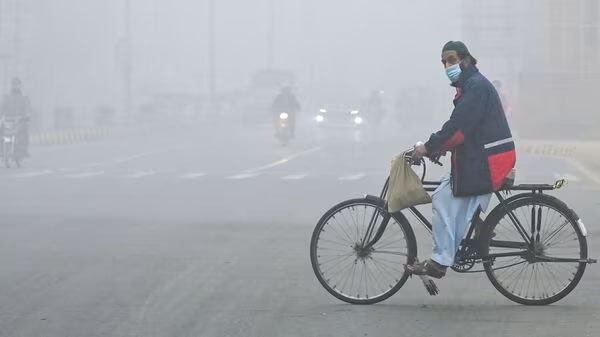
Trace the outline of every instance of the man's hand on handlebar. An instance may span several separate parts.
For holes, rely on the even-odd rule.
[[[413,157],[417,159],[421,159],[422,157],[427,155],[427,150],[423,142],[419,141],[414,146]]]
[[[429,154],[423,142],[419,141],[414,146],[413,154],[412,154],[414,159],[418,160],[424,157],[426,157],[430,159],[430,161],[438,165],[442,166],[442,164],[439,160],[441,157],[445,155],[445,151],[444,153],[433,153]]]

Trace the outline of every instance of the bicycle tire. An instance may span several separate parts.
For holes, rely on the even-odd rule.
[[[413,263],[417,255],[417,245],[413,230],[405,216],[400,212],[391,215],[382,207],[383,203],[370,199],[364,198],[345,200],[334,206],[323,215],[315,227],[311,238],[310,249],[310,254],[311,264],[314,272],[321,285],[332,295],[337,298],[348,303],[357,304],[372,304],[380,302],[395,294],[404,284],[409,276],[402,266],[402,276],[396,279],[396,284],[386,291],[373,297],[359,298],[346,294],[338,289],[336,289],[336,285],[330,284],[321,269],[319,260],[318,245],[324,227],[332,217],[347,208],[360,205],[367,205],[390,217],[390,221],[388,226],[394,223],[399,225],[405,239],[407,252],[406,263]]]
[[[579,249],[579,254],[578,258],[582,260],[587,259],[588,250],[586,238],[577,223],[579,218],[568,206],[558,199],[548,195],[531,194],[517,198],[513,201],[506,204],[506,208],[514,214],[516,210],[529,206],[544,206],[565,218],[575,234],[577,238]],[[549,296],[537,298],[527,298],[504,285],[502,281],[498,279],[495,270],[493,261],[484,261],[484,267],[487,277],[495,288],[504,296],[514,302],[525,305],[546,305],[554,303],[562,299],[575,289],[582,277],[586,267],[586,263],[582,262],[572,263],[577,265],[576,272],[572,274],[572,278],[568,278],[568,284],[558,291]],[[505,210],[490,214],[491,219],[486,219],[488,237],[493,233],[500,222],[509,213]],[[490,251],[490,243],[493,239],[487,239],[482,248],[482,255],[487,256]],[[544,263],[554,263],[552,262],[534,262],[529,264]],[[556,263],[565,263],[563,262],[553,262]]]

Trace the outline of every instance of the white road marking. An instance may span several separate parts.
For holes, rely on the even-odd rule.
[[[247,173],[242,173],[231,176],[225,177],[225,179],[238,180],[251,178],[259,175],[259,173],[253,172],[245,172]]]
[[[206,173],[200,172],[191,172],[193,173],[188,173],[181,176],[180,177],[180,178],[185,179],[196,179],[201,177],[206,176]]]
[[[145,177],[149,176],[154,175],[158,172],[155,171],[140,171],[124,176],[128,178],[132,178],[136,179]]]
[[[85,178],[102,175],[106,173],[103,171],[89,171],[91,172],[86,172],[74,174],[66,175],[67,176],[65,177],[78,179]]]
[[[137,154],[125,157],[119,158],[104,162],[99,162],[82,165],[78,168],[92,168],[102,166],[108,166],[115,165],[135,160],[136,159],[146,156],[147,156],[151,153],[140,153],[138,154]]]
[[[358,173],[356,174],[352,174],[339,177],[338,180],[343,181],[350,181],[362,179],[365,175],[364,173]]]
[[[246,170],[244,172],[252,173],[257,172],[258,172],[282,165],[296,158],[310,154],[318,151],[322,148],[318,147],[316,147],[311,149],[293,154],[287,157],[281,159],[269,164],[255,168]]]
[[[569,173],[563,174],[555,173],[553,174],[555,179],[566,179],[567,181],[576,182],[580,181],[579,177]]]
[[[27,178],[39,176],[46,175],[54,173],[54,171],[50,170],[45,170],[41,171],[38,171],[22,173],[14,175],[14,177],[19,178]]]
[[[292,175],[288,175],[281,178],[283,180],[299,180],[303,179],[309,175],[307,174],[296,174]]]
[[[589,179],[593,181],[595,183],[599,185],[600,185],[600,177],[597,172],[593,171],[581,162],[572,158],[571,157],[568,161],[568,162],[582,173]]]
[[[311,149],[293,154],[269,164],[251,169],[245,170],[238,174],[226,177],[225,179],[230,179],[237,180],[246,179],[254,177],[258,175],[263,171],[275,167],[282,165],[296,158],[310,154],[320,150],[320,147],[316,147]]]

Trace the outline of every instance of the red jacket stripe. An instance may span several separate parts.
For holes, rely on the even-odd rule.
[[[462,131],[458,130],[447,140],[441,145],[440,150],[441,151],[448,151],[461,144],[464,142],[464,135]]]
[[[495,191],[500,189],[505,178],[510,172],[515,165],[516,159],[516,154],[514,149],[509,151],[500,153],[493,155],[488,156],[488,160],[493,189]]]

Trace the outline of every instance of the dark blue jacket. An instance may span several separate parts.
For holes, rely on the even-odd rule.
[[[467,196],[491,193],[500,189],[505,178],[515,165],[516,159],[515,147],[509,126],[505,116],[499,96],[495,88],[479,71],[475,66],[469,66],[462,71],[459,81],[452,85],[457,88],[457,94],[454,100],[454,109],[449,119],[443,126],[441,130],[431,135],[425,145],[429,154],[451,151],[452,155],[451,161],[452,187],[454,196]]]

